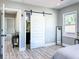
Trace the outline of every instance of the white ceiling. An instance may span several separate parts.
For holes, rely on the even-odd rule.
[[[51,8],[60,8],[65,7],[72,4],[79,2],[79,0],[66,0],[62,1],[58,0],[9,0],[11,1],[23,3],[29,4],[33,5],[46,7]]]

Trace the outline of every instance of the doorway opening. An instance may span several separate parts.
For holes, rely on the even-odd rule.
[[[6,29],[5,27],[6,31],[7,39],[9,39],[15,32],[16,34],[16,17],[17,13],[15,12],[14,12],[10,11],[12,12],[8,11],[10,12],[6,11],[5,14],[5,23]]]
[[[29,49],[30,49],[30,48],[31,42],[30,44],[31,38],[31,22],[30,17],[30,13],[26,13],[26,17],[27,15],[26,20],[26,48]]]
[[[14,49],[14,46],[19,47],[19,14],[18,10],[14,9],[5,8],[5,17],[4,15],[5,21],[5,32],[6,36],[5,41],[10,41]]]

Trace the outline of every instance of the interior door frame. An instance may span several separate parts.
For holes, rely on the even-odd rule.
[[[20,12],[21,14],[21,10],[19,9],[7,8],[6,9],[5,4],[3,4],[2,9],[2,35],[6,35],[5,28],[5,12],[6,10],[11,11],[16,11],[17,13]],[[3,43],[3,52],[2,50],[3,54],[3,59],[5,58],[5,54],[4,56],[5,52],[5,37],[2,37]],[[21,18],[20,16],[19,20],[19,22]],[[19,24],[19,26],[20,26],[20,25]],[[20,35],[20,34],[19,33],[19,35]]]
[[[26,43],[24,43],[24,42],[26,42],[26,34],[24,33],[26,30],[25,28],[24,31],[23,31],[23,29],[25,26],[26,25],[26,22],[25,21],[26,21],[26,13],[25,12],[21,12],[21,9],[5,8],[5,10],[16,11],[21,14],[19,15],[19,51],[23,51],[26,50]],[[25,35],[23,36],[23,34]],[[22,33],[22,32],[24,32]],[[23,42],[23,41],[25,41]],[[24,25],[24,26],[23,26]],[[23,38],[24,37],[24,38]],[[23,43],[24,43],[24,44]]]
[[[2,26],[2,33],[4,36],[5,32],[5,28],[4,30],[5,22],[5,4],[3,4],[2,9],[2,20],[1,18],[2,24],[1,22]],[[3,59],[5,58],[4,54],[5,52],[4,51],[5,47],[5,43],[4,45],[5,41],[4,43],[5,37],[3,37],[1,38],[3,43],[2,42],[3,46]]]

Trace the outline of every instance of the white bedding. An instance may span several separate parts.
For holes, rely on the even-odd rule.
[[[79,44],[77,45],[70,46],[68,47],[62,48],[57,51],[53,57],[53,59],[79,59]]]

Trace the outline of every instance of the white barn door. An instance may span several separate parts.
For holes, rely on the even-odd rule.
[[[45,44],[52,44],[50,43],[54,42],[55,38],[55,32],[56,24],[56,20],[54,15],[46,15],[44,16],[45,20]]]
[[[31,18],[31,48],[36,48],[44,46],[45,42],[45,20],[43,15],[42,14],[32,13]]]

